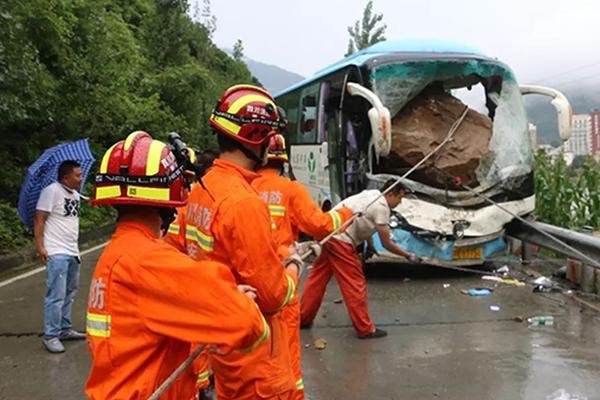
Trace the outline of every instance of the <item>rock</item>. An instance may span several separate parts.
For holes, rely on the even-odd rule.
[[[380,169],[389,173],[401,174],[421,160],[444,140],[454,122],[459,119],[465,108],[465,103],[440,89],[430,87],[423,91],[394,116],[392,123],[392,148],[389,156],[382,160]],[[465,118],[450,142],[435,155],[428,160],[422,168],[414,172],[411,178],[426,184],[440,188],[446,188],[450,177],[460,177],[464,185],[475,187],[479,185],[475,172],[484,158],[490,153],[489,145],[492,134],[492,122],[490,118],[470,108]],[[459,187],[449,187],[454,191]]]
[[[310,347],[310,344],[304,344],[306,345],[303,347],[308,348]]]
[[[526,319],[522,316],[520,315],[518,316],[517,316],[513,319],[517,322],[522,322]]]
[[[343,302],[343,298],[338,298],[334,300],[333,299],[333,303],[337,304],[341,304]]]
[[[313,344],[314,346],[317,350],[322,350],[326,348],[327,346],[327,342],[325,339],[321,338],[317,339],[316,339]]]

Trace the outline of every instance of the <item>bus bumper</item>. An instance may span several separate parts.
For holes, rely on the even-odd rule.
[[[427,264],[454,265],[452,266],[482,265],[487,259],[497,256],[506,254],[508,247],[503,231],[490,235],[479,237],[456,240],[446,239],[423,239],[404,229],[398,228],[392,230],[392,240],[403,249],[418,256],[423,259],[423,263]],[[366,263],[407,263],[406,259],[391,253],[384,248],[378,235],[373,236],[376,251],[380,254],[367,259]]]

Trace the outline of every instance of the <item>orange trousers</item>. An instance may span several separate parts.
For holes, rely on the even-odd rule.
[[[294,395],[294,400],[304,400],[304,388],[301,369],[301,352],[300,329],[300,310],[298,298],[298,293],[296,292],[292,301],[282,311],[282,318],[284,321],[288,331],[290,357],[296,385],[296,391]]]
[[[311,325],[316,316],[322,301],[329,280],[334,275],[339,286],[347,309],[353,324],[359,336],[368,335],[374,331],[375,327],[369,316],[366,287],[366,280],[362,268],[362,264],[353,245],[332,238],[323,248],[321,256],[316,260],[304,286],[301,301],[301,325]]]

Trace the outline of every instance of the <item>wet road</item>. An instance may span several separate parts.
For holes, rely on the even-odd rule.
[[[363,341],[356,338],[343,304],[333,302],[341,297],[335,283],[331,283],[314,328],[302,331],[303,353],[304,380],[308,398],[312,400],[331,399],[519,399],[546,400],[559,390],[591,400],[600,398],[600,316],[574,304],[559,294],[532,295],[530,288],[499,286],[490,298],[470,298],[460,293],[460,289],[487,286],[478,276],[422,268],[380,266],[368,271],[368,288],[371,314],[376,323],[389,332],[389,337]],[[90,363],[85,342],[66,342],[67,352],[55,356],[44,351],[39,334],[42,330],[44,277],[42,273],[0,288],[0,399],[82,399],[84,384]],[[90,277],[98,252],[84,256],[81,286],[74,308],[74,323],[77,328],[84,327],[85,305]],[[514,321],[514,316],[555,315],[555,326],[532,328]],[[324,350],[316,350],[311,344],[318,338],[325,338],[328,343]],[[491,311],[489,305],[499,305],[500,311]]]

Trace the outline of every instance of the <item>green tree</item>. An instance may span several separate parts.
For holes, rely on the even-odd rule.
[[[88,137],[96,159],[100,159],[107,148],[134,130],[142,129],[163,140],[170,131],[179,131],[191,146],[201,147],[214,146],[215,139],[206,122],[216,101],[225,88],[233,84],[255,82],[245,64],[236,61],[215,46],[210,37],[211,31],[202,22],[189,17],[187,0],[30,0],[0,2],[0,158],[3,162],[3,172],[0,176],[0,215],[9,217],[0,219],[0,252],[30,240],[25,229],[14,229],[21,222],[15,220],[17,197],[28,166],[47,148],[62,142]],[[110,213],[85,208],[82,212],[81,229],[97,226],[114,218]],[[10,240],[4,239],[11,231],[15,236]],[[204,7],[210,6],[210,1],[204,1]]]
[[[376,43],[386,40],[384,34],[385,36],[386,25],[382,22],[383,18],[383,14],[373,14],[373,1],[370,0],[365,7],[363,13],[362,20],[357,20],[354,25],[347,28],[350,36],[347,51],[345,56],[349,56],[357,51],[364,49]]]
[[[242,39],[238,39],[234,45],[233,48],[233,58],[237,61],[242,61],[242,60],[244,56],[244,51],[243,44],[241,40]]]

